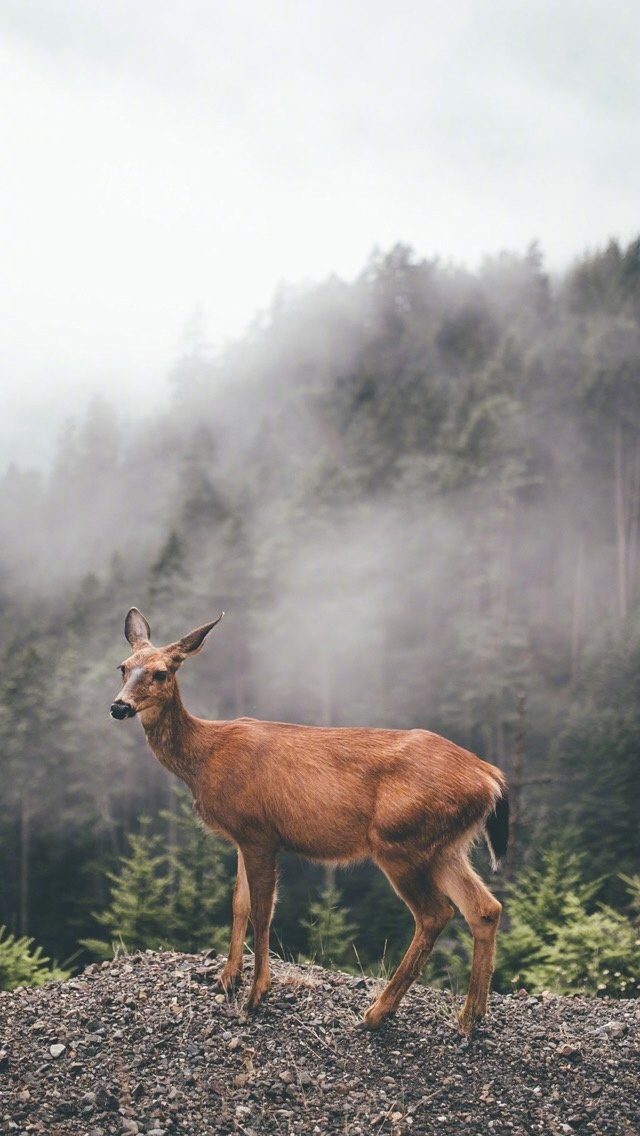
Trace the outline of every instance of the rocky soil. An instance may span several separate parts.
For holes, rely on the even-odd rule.
[[[250,1018],[242,1011],[242,992],[227,1002],[210,981],[222,962],[212,957],[147,952],[89,968],[80,976],[64,983],[0,994],[0,1133],[42,1133],[51,1136],[166,1136],[240,1133],[246,1136],[339,1133],[343,1136],[464,1133],[470,1136],[591,1133],[595,1136],[640,1136],[640,1002],[493,995],[489,1014],[470,1044],[454,1028],[458,1000],[446,993],[416,986],[404,1000],[395,1020],[376,1035],[360,1031],[356,1025],[376,991],[377,981],[274,960],[274,986],[266,1007]]]

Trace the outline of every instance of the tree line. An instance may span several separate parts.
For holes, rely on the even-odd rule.
[[[183,819],[180,791],[149,754],[136,723],[117,727],[107,715],[118,685],[116,667],[128,650],[121,631],[125,612],[134,603],[149,617],[156,642],[168,642],[224,610],[228,616],[196,667],[184,667],[183,695],[191,711],[206,717],[251,716],[325,724],[423,726],[448,736],[505,769],[511,780],[516,825],[507,874],[511,882],[558,871],[540,858],[542,848],[578,856],[575,918],[620,918],[635,927],[633,881],[640,870],[639,671],[640,367],[640,240],[587,254],[559,279],[548,276],[538,249],[494,257],[474,272],[419,259],[404,245],[373,256],[357,280],[282,290],[241,341],[213,352],[196,318],[169,376],[173,406],[141,421],[123,421],[99,399],[62,434],[52,469],[44,475],[12,466],[0,482],[0,917],[13,942],[32,937],[51,958],[85,960],[129,926],[127,910],[143,875],[168,913],[167,942],[219,945],[228,914],[233,856],[212,842],[200,851]],[[294,955],[319,953],[323,941],[354,940],[363,967],[402,949],[409,927],[387,885],[367,866],[335,877],[287,857],[274,929],[274,947]],[[551,903],[557,927],[570,925],[569,912]],[[462,934],[450,946],[465,955]]]

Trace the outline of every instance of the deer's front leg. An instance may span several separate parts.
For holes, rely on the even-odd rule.
[[[258,1006],[271,987],[271,979],[269,961],[269,934],[276,887],[276,854],[272,849],[250,848],[244,847],[242,853],[245,865],[250,897],[250,915],[254,932],[254,947],[255,959],[254,980],[248,997],[247,1008],[251,1011]]]
[[[249,888],[243,856],[238,847],[237,860],[237,877],[234,889],[232,905],[233,919],[231,937],[228,960],[217,980],[218,987],[225,992],[231,991],[240,978],[243,967],[243,952],[247,926],[251,909]]]

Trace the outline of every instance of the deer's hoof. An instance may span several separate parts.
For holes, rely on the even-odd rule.
[[[464,1009],[458,1015],[458,1031],[468,1040],[470,1040],[474,1032],[475,1027],[482,1015],[475,1012],[469,1012]]]
[[[251,989],[245,1007],[247,1011],[252,1012],[257,1010],[269,992],[270,987],[263,988],[259,988],[254,985]]]
[[[377,1027],[372,1027],[366,1020],[362,1019],[356,1023],[355,1028],[358,1032],[371,1032]]]
[[[358,1025],[359,1030],[372,1032],[380,1029],[393,1016],[392,1012],[380,1010],[375,1003],[365,1012],[364,1017]]]
[[[216,992],[225,994],[229,996],[234,992],[240,981],[242,973],[234,971],[226,973],[224,970],[215,981],[214,988]]]

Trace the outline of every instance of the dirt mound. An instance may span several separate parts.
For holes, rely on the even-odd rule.
[[[45,1133],[49,1136],[90,1136],[243,1133],[247,1136],[339,1133],[343,1136],[467,1133],[552,1134],[593,1133],[597,1136],[640,1136],[640,1002],[491,995],[489,1014],[470,1044],[455,1031],[455,1014],[460,1002],[447,993],[416,987],[406,996],[395,1020],[376,1035],[357,1030],[357,1023],[376,992],[376,981],[273,961],[274,985],[267,1005],[250,1018],[242,1010],[243,991],[229,1001],[216,994],[210,978],[221,967],[218,958],[151,952],[121,958],[64,983],[0,994],[0,1132]]]

